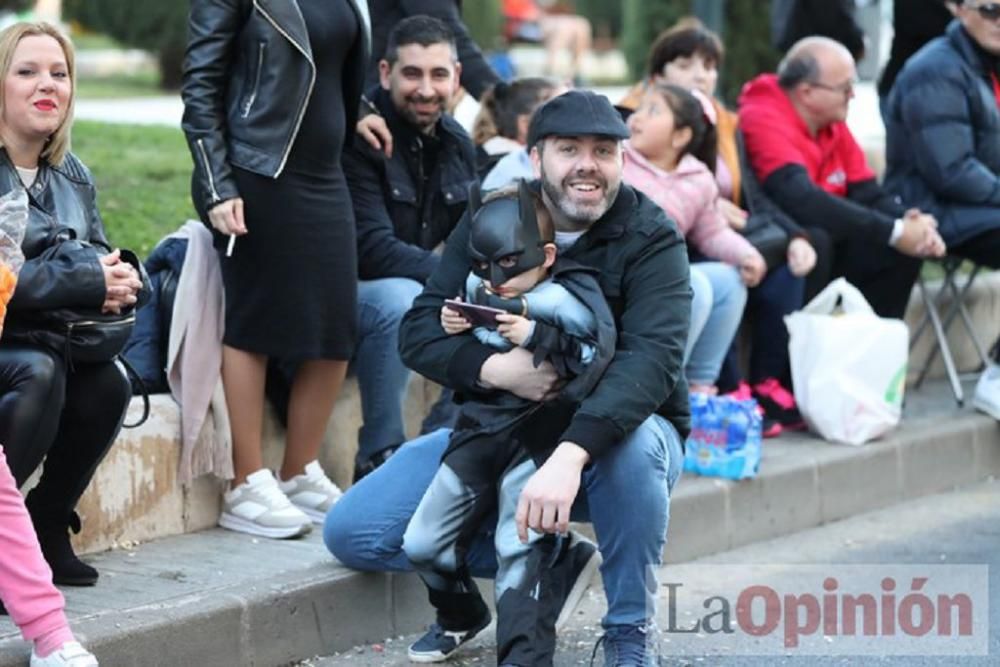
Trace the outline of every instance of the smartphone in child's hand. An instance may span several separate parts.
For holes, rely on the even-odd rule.
[[[496,315],[507,312],[500,309],[459,301],[450,300],[445,300],[444,305],[450,309],[460,313],[473,327],[481,326],[493,329],[499,325],[496,319]]]

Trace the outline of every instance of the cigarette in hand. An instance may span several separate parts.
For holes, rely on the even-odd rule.
[[[225,255],[227,257],[231,257],[233,253],[236,239],[236,234],[230,234]]]

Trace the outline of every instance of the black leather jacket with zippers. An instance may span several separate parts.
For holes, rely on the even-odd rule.
[[[296,137],[314,86],[316,73],[305,23],[295,0],[192,0],[189,18],[189,41],[185,57],[182,96],[185,106],[182,124],[195,164],[192,190],[195,207],[204,220],[207,210],[221,201],[239,196],[230,168],[234,165],[255,173],[276,178],[281,174]],[[348,59],[342,79],[347,128],[353,132],[370,52],[370,23],[367,0],[349,0],[363,27]]]
[[[26,261],[19,273],[16,289],[9,305],[9,317],[13,325],[20,312],[67,307],[100,308],[106,297],[106,284],[98,250],[94,249],[92,257],[70,264],[45,261],[38,256],[52,244],[57,235],[71,234],[80,240],[107,244],[103,223],[96,204],[96,191],[90,171],[73,154],[67,154],[60,166],[54,166],[41,159],[35,181],[27,189],[29,204],[28,222],[21,246]],[[23,187],[19,175],[4,151],[0,148],[0,197],[10,193],[13,189]],[[141,304],[148,298],[149,286],[147,281],[138,295]]]

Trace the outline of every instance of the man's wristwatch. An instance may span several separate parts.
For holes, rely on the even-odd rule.
[[[893,223],[893,228],[889,240],[889,244],[891,247],[895,247],[902,236],[904,231],[904,220],[901,218],[896,218]]]

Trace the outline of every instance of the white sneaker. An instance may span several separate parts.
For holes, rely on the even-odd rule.
[[[289,499],[282,493],[272,472],[266,469],[262,469],[248,476],[246,481],[224,495],[223,510],[219,520],[219,525],[227,529],[270,538],[290,538],[306,534],[312,530],[310,519],[290,503]]]
[[[99,663],[94,655],[88,651],[77,641],[65,642],[58,650],[43,658],[38,656],[33,649],[30,659],[30,667],[98,667]]]
[[[316,524],[323,524],[328,511],[343,495],[342,490],[326,476],[318,461],[313,461],[305,466],[305,473],[294,477],[287,481],[278,481],[279,489],[287,496],[291,503],[305,514]]]
[[[979,378],[975,391],[973,402],[975,408],[1000,421],[1000,364],[990,363]]]

